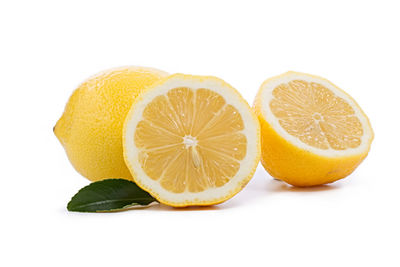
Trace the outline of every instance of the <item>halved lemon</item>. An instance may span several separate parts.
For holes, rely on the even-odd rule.
[[[210,205],[222,202],[232,197],[246,185],[253,175],[258,163],[260,154],[260,132],[258,120],[247,103],[235,89],[222,80],[214,77],[175,74],[156,83],[140,96],[133,105],[126,119],[123,132],[124,157],[136,183],[162,203],[178,207],[194,205]]]
[[[368,154],[373,138],[373,131],[367,117],[353,98],[326,79],[304,73],[288,72],[267,80],[262,84],[254,103],[254,109],[260,121],[262,141],[262,154],[261,161],[266,170],[274,177],[296,186],[311,186],[330,183],[347,176],[352,173]]]

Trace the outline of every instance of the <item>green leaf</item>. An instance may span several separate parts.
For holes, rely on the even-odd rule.
[[[70,211],[88,212],[113,211],[123,210],[135,206],[145,206],[157,201],[150,194],[140,188],[134,183],[130,181],[122,179],[106,179],[98,182],[94,182],[87,186],[82,188],[78,193],[74,195],[66,208]]]

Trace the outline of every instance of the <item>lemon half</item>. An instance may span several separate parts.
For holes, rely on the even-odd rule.
[[[267,80],[262,84],[254,103],[254,109],[260,121],[262,137],[262,154],[261,161],[266,170],[274,177],[296,186],[311,186],[330,183],[347,176],[352,173],[368,154],[374,136],[372,128],[366,115],[352,97],[324,78],[303,73],[288,72]]]
[[[247,103],[235,89],[222,80],[214,77],[175,74],[156,83],[137,98],[125,121],[123,136],[124,157],[136,183],[162,203],[178,207],[196,205],[210,205],[222,202],[232,197],[246,185],[253,175],[259,161],[260,151],[260,132],[258,120]]]

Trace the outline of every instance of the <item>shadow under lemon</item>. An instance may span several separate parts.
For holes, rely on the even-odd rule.
[[[271,177],[267,183],[266,188],[268,192],[317,192],[328,191],[337,189],[341,187],[340,184],[336,183],[320,185],[308,187],[296,187],[286,183],[280,180],[272,178]]]
[[[179,208],[170,207],[162,204],[152,206],[151,210],[176,211],[176,212],[183,211],[202,211],[223,210],[246,205],[254,201],[267,195],[275,193],[290,192],[298,193],[307,192],[307,193],[329,191],[339,189],[342,185],[336,181],[336,183],[307,187],[295,187],[277,179],[275,179],[266,172],[263,168],[259,166],[254,176],[247,186],[240,192],[232,198],[223,203],[211,206],[194,206]]]

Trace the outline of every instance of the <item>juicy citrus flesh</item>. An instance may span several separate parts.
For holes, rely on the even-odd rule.
[[[230,86],[218,78],[206,76],[198,76],[175,74],[157,83],[137,100],[127,117],[124,129],[124,147],[125,159],[136,183],[155,197],[161,202],[165,204],[178,207],[194,205],[210,205],[222,202],[230,198],[242,189],[252,177],[259,159],[260,150],[258,121],[245,100]]]
[[[139,159],[142,167],[148,176],[157,181],[167,190],[176,193],[181,193],[185,191],[194,192],[200,192],[212,187],[220,187],[230,180],[237,172],[240,166],[240,161],[245,157],[247,140],[245,135],[240,132],[244,129],[243,120],[237,109],[231,105],[227,105],[222,96],[208,89],[199,89],[195,91],[184,87],[171,89],[166,95],[156,97],[144,110],[143,119],[139,122],[135,134],[135,143],[140,150]]]
[[[77,87],[70,98],[61,117],[54,128],[54,132],[64,148],[71,163],[78,172],[91,181],[96,181],[111,178],[121,178],[132,180],[131,174],[124,161],[122,143],[122,131],[124,120],[135,98],[139,96],[145,89],[168,74],[159,70],[145,67],[127,66],[104,71],[89,78]]]
[[[255,99],[254,109],[260,121],[262,150],[261,163],[271,176],[295,186],[312,186],[330,183],[348,176],[352,173],[368,154],[373,138],[373,132],[367,117],[355,101],[350,96],[326,79],[305,73],[289,72],[266,80],[262,85]]]
[[[302,80],[293,80],[287,83],[283,83],[273,89],[273,98],[269,104],[272,112],[279,121],[280,125],[291,135],[297,138],[306,144],[321,149],[327,149],[344,150],[348,148],[357,148],[361,143],[361,138],[363,134],[363,129],[360,121],[355,114],[354,110],[344,99],[337,96],[331,91],[322,85],[316,82],[309,82]]]

